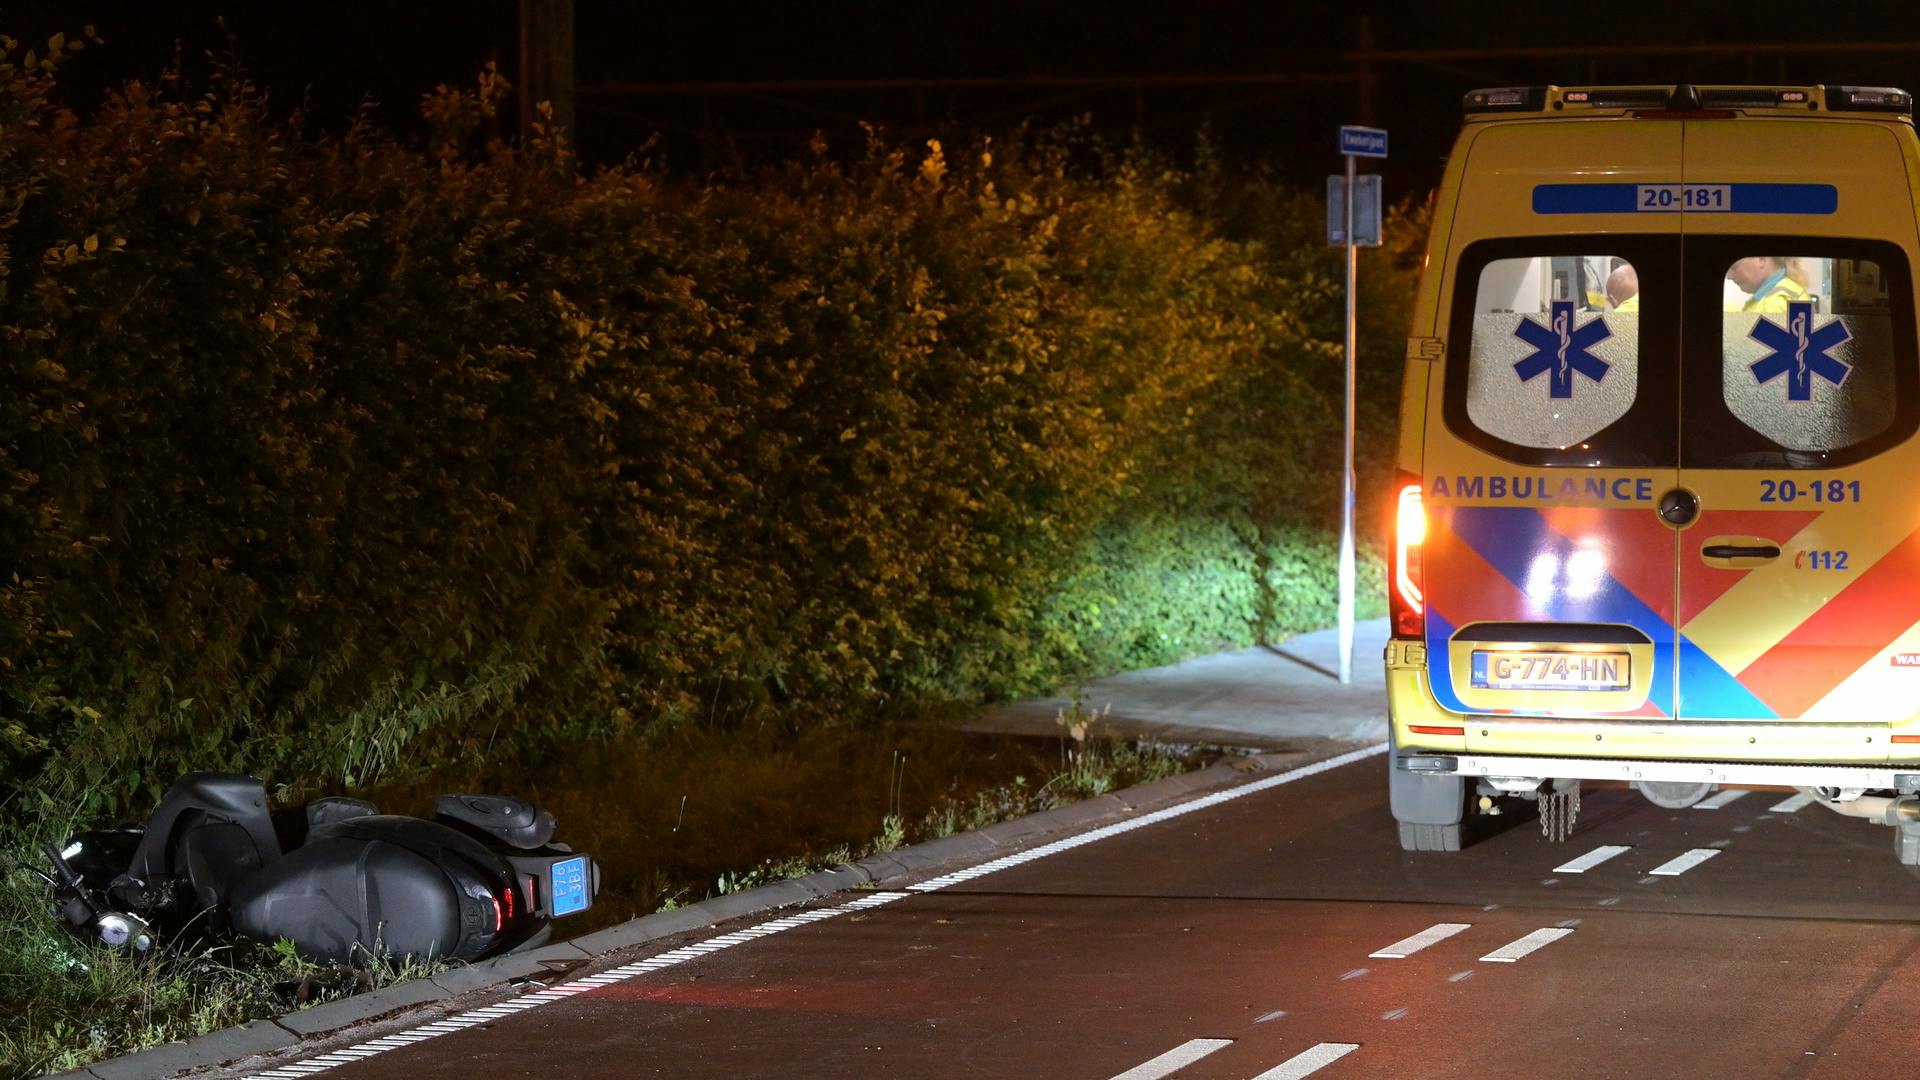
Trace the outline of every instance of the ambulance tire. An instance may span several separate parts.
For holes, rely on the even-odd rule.
[[[1390,753],[1389,771],[1391,811],[1397,823],[1400,845],[1403,851],[1436,851],[1453,852],[1461,850],[1469,786],[1462,777],[1427,775],[1400,770]]]
[[[1411,852],[1458,852],[1462,845],[1462,828],[1461,824],[1447,825],[1425,825],[1400,822],[1398,826],[1401,850]]]

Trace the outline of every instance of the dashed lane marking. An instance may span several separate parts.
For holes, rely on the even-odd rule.
[[[1116,1075],[1112,1080],[1159,1080],[1230,1045],[1233,1040],[1212,1038],[1198,1038],[1184,1043],[1143,1063]]]
[[[1794,813],[1815,801],[1812,796],[1802,793],[1798,793],[1769,808],[1769,813]]]
[[[1370,954],[1370,958],[1406,958],[1428,947],[1470,928],[1471,924],[1451,923],[1440,923]]]
[[[1554,869],[1553,873],[1583,873],[1619,855],[1631,850],[1630,846],[1614,845],[1604,845],[1589,852]]]
[[[1259,1074],[1253,1080],[1301,1080],[1329,1064],[1358,1049],[1360,1044],[1344,1043],[1319,1043],[1273,1068]]]
[[[336,1051],[250,1074],[246,1080],[293,1080],[326,1071],[347,1060],[356,1060],[402,1047],[667,968],[785,930],[904,899],[915,893],[929,892],[1264,791],[1380,755],[1389,748],[1379,743],[1182,803],[906,887],[909,891],[878,891],[834,907],[808,909],[605,971],[584,979],[544,988],[482,1009],[472,1010]]]
[[[1695,810],[1718,810],[1747,795],[1749,791],[1738,789],[1726,789],[1713,796],[1693,805]]]
[[[1678,876],[1721,853],[1719,848],[1695,848],[1649,871],[1650,876]]]
[[[1572,928],[1553,927],[1536,930],[1480,958],[1484,962],[1514,963],[1549,944],[1575,932]]]

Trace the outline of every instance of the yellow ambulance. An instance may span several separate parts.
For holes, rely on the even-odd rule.
[[[1575,825],[1582,781],[1628,782],[1661,806],[1688,806],[1724,784],[1796,787],[1832,809],[1892,827],[1899,860],[1920,866],[1920,379],[1913,268],[1920,260],[1920,158],[1909,93],[1890,88],[1688,86],[1528,87],[1474,91],[1439,192],[1405,360],[1390,593],[1394,634],[1386,654],[1391,720],[1390,797],[1403,849],[1458,850],[1468,815],[1533,800],[1545,834],[1563,840]]]

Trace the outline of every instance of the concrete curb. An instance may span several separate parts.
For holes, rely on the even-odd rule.
[[[101,1062],[54,1076],[48,1080],[148,1080],[230,1063],[425,1004],[515,981],[562,975],[605,954],[753,914],[806,903],[850,889],[899,886],[939,868],[974,863],[1025,847],[1037,837],[1076,832],[1253,778],[1267,771],[1300,765],[1301,752],[1253,755],[989,826],[868,857],[851,864],[645,916],[559,943],[445,971],[438,974]]]

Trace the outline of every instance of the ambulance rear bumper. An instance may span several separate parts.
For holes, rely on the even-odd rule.
[[[1881,790],[1920,792],[1920,764],[1876,766],[1872,765],[1741,762],[1658,761],[1621,759],[1472,754],[1448,754],[1402,751],[1394,759],[1395,769],[1432,775],[1483,777],[1675,782]]]

